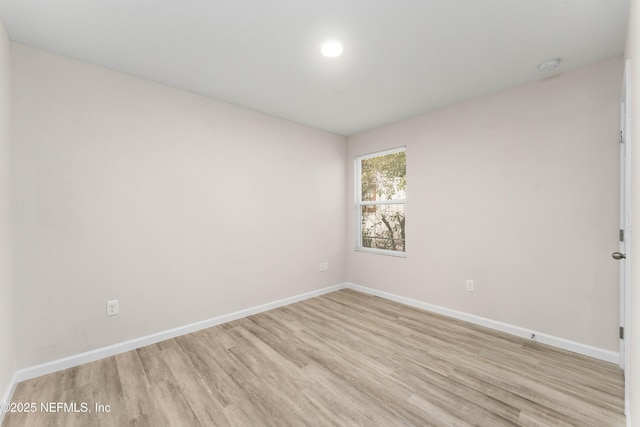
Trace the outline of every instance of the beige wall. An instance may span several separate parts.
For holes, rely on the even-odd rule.
[[[18,359],[21,368],[218,316],[342,282],[345,276],[345,165],[346,141],[341,137],[20,45],[13,45],[15,207]],[[109,299],[120,300],[120,316],[106,318],[105,303]],[[330,271],[319,273],[317,264],[328,260]]]
[[[7,385],[16,368],[16,363],[14,347],[14,305],[12,263],[12,255],[10,213],[10,187],[9,183],[10,171],[10,54],[11,45],[2,23],[0,23],[0,336],[2,340],[0,347],[0,401],[4,392],[4,387]]]
[[[629,404],[632,420],[628,425],[640,425],[640,365],[638,361],[640,361],[640,265],[637,261],[637,254],[640,254],[640,233],[637,232],[640,222],[640,151],[640,94],[640,1],[632,0],[631,5],[629,27],[627,42],[626,56],[631,62],[631,124],[630,128],[631,150],[631,206],[632,214],[631,218],[632,234],[631,247],[629,257],[631,261],[630,309],[631,323],[627,328],[628,343],[630,343],[630,364],[627,368],[627,376],[630,395]]]
[[[348,138],[348,178],[350,207],[353,199],[353,156],[406,144],[407,150],[407,258],[397,258],[354,251],[354,225],[352,208],[348,207],[348,278],[350,282],[611,351],[618,351],[618,264],[609,256],[617,247],[619,166],[618,162],[619,102],[623,61],[617,58],[370,131]],[[475,279],[475,292],[465,291],[465,279]]]

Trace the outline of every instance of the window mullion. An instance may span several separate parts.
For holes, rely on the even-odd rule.
[[[362,201],[358,202],[358,205],[362,206],[383,205],[402,204],[406,204],[406,199],[399,199],[397,200],[388,200],[366,201]]]

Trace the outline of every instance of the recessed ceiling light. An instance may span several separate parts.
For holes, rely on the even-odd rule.
[[[321,47],[321,51],[324,56],[329,57],[337,57],[341,55],[343,51],[343,46],[339,41],[335,40],[328,40],[323,43]]]
[[[551,59],[544,61],[538,65],[538,70],[545,73],[549,73],[553,71],[560,66],[561,59],[557,58],[553,58],[555,59]]]

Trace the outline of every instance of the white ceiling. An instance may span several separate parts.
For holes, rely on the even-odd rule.
[[[545,77],[536,66],[545,59],[562,57],[559,73],[621,54],[624,50],[629,0],[0,0],[0,16],[12,40],[277,116],[340,134],[346,135]],[[340,58],[328,59],[319,54],[321,42],[334,37],[343,41],[345,51]]]

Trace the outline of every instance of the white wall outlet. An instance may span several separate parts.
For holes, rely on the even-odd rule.
[[[324,272],[328,270],[329,268],[329,263],[326,261],[319,263],[319,270],[320,272]]]
[[[466,290],[469,291],[474,291],[474,281],[470,279],[467,279],[466,282]]]
[[[106,316],[114,316],[119,314],[119,304],[118,300],[111,300],[106,302]]]

